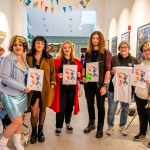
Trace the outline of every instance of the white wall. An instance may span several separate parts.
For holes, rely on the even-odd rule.
[[[115,36],[119,37],[118,38],[118,44],[121,40],[121,34],[127,32],[128,30],[128,25],[131,25],[130,44],[131,42],[131,54],[134,56],[136,56],[136,52],[137,36],[137,28],[148,23],[150,23],[150,12],[149,14],[150,6],[150,0],[105,0],[105,37],[110,41],[109,44],[109,48],[111,51],[111,39]]]
[[[5,39],[4,40],[0,45],[1,46],[5,49],[5,54],[3,55],[7,55],[8,51],[9,38],[10,39],[12,35],[12,6],[11,8],[12,4],[12,0],[0,0],[0,30],[4,32],[6,32],[6,34],[7,34]]]

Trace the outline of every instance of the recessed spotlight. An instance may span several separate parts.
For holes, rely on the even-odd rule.
[[[44,27],[46,27],[46,24],[43,24]]]
[[[43,16],[42,20],[46,20],[45,16],[44,18]]]

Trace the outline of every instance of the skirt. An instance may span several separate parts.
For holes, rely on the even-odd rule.
[[[0,92],[0,99],[2,100],[3,106],[6,110],[8,114],[8,115],[10,118],[14,118],[18,117],[24,113],[27,109],[27,104],[28,98],[27,94],[26,94],[22,92],[17,96],[11,96],[4,93]]]

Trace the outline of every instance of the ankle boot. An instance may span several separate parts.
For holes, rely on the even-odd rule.
[[[103,136],[103,127],[99,126],[97,127],[96,138],[102,138]]]
[[[31,144],[35,144],[37,141],[37,127],[32,127],[32,131],[30,140]]]
[[[38,128],[38,141],[40,142],[44,142],[45,141],[45,137],[43,133],[43,125],[39,125]]]
[[[24,150],[24,148],[22,144],[21,138],[21,134],[14,134],[13,136],[13,140],[15,148],[18,150]]]
[[[0,140],[0,150],[9,150],[8,146],[7,148],[8,139],[3,136],[2,137]]]
[[[84,129],[84,133],[88,133],[92,131],[94,128],[95,130],[95,120],[89,120],[88,126]]]

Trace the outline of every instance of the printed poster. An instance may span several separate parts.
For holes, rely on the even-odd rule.
[[[77,77],[77,65],[63,65],[63,75],[62,84],[65,85],[76,85]]]
[[[86,80],[89,82],[98,82],[99,80],[99,62],[93,62],[91,63],[86,63]]]
[[[35,91],[42,91],[43,83],[44,70],[37,69],[33,68],[29,68],[28,74],[27,85],[28,88]]]
[[[132,79],[133,77],[132,84],[132,85],[143,88],[147,87],[146,86],[145,80],[147,80],[149,75],[148,74],[149,70],[150,72],[149,67],[144,66],[140,65],[134,65],[133,74]]]

